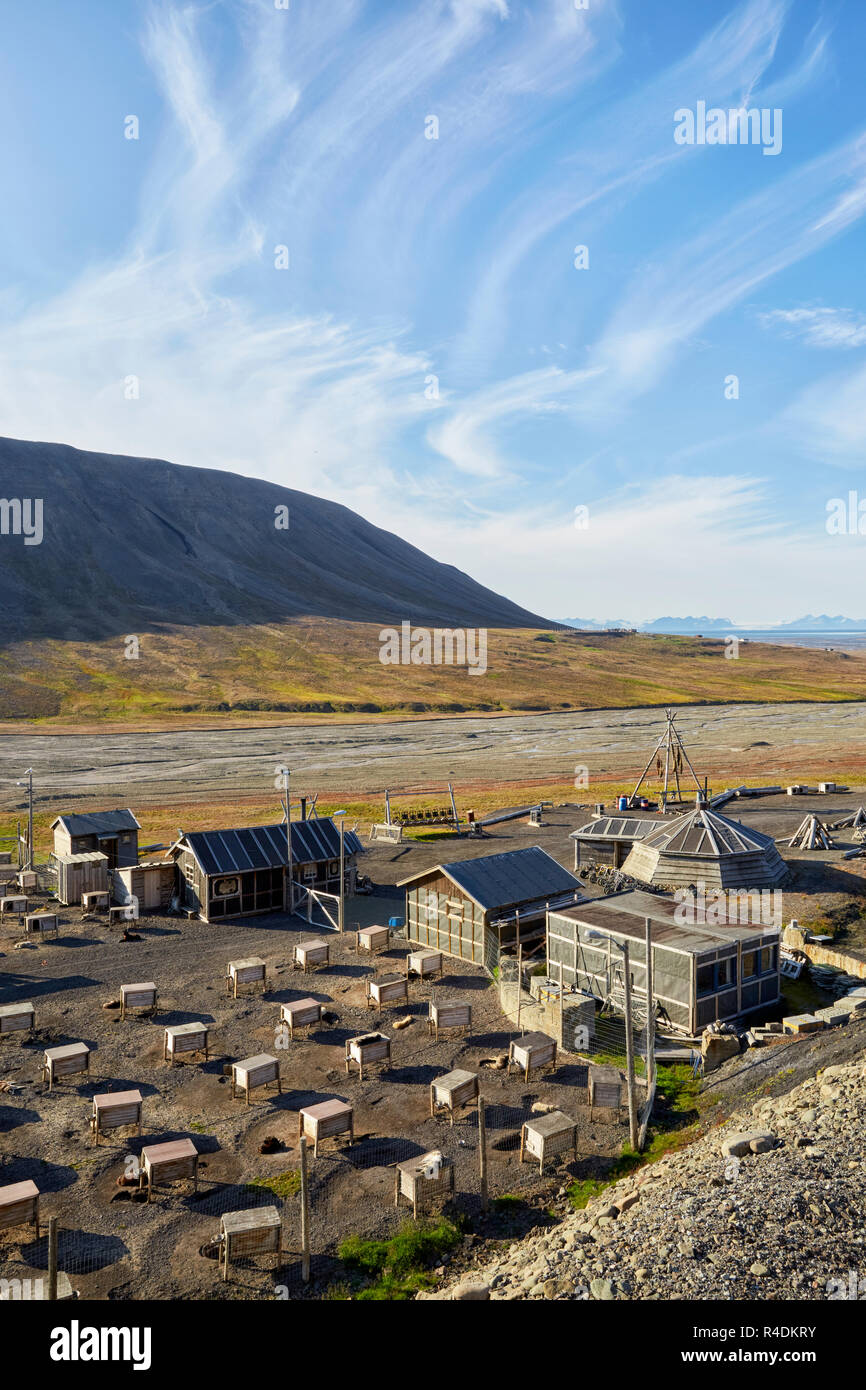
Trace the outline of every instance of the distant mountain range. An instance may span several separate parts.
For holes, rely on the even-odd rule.
[[[823,615],[809,615],[784,623],[768,624],[760,628],[749,625],[737,626],[728,618],[692,617],[663,617],[641,624],[635,624],[625,619],[610,619],[600,620],[577,618],[564,618],[557,620],[562,624],[576,628],[601,631],[616,628],[629,628],[642,632],[664,634],[702,634],[712,632],[838,632],[866,631],[866,618],[854,619],[839,615],[835,616]]]
[[[397,625],[404,621],[431,627],[550,628],[553,624],[479,584],[454,566],[438,562],[396,535],[375,526],[342,505],[254,478],[163,461],[82,451],[65,445],[0,438],[0,563],[0,645],[21,637],[83,641],[167,628],[264,624],[309,617]],[[41,513],[38,540],[32,527],[36,499]],[[28,504],[24,530],[19,511]]]

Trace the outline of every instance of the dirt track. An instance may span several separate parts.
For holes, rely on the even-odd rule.
[[[27,767],[33,766],[37,810],[92,802],[141,806],[149,803],[267,793],[273,785],[276,765],[287,762],[298,790],[353,795],[398,788],[442,787],[446,781],[473,786],[550,781],[573,782],[576,766],[586,766],[590,782],[638,775],[659,735],[662,715],[656,708],[542,715],[412,720],[390,722],[77,735],[23,733],[0,738],[0,811],[22,806],[15,781]],[[676,721],[698,773],[715,779],[718,788],[754,777],[840,778],[866,766],[866,706],[862,704],[803,704],[704,706],[680,710]]]

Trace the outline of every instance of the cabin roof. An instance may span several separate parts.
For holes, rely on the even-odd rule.
[[[699,956],[726,947],[736,948],[738,942],[754,947],[769,938],[778,939],[778,928],[753,922],[740,925],[733,912],[729,921],[721,911],[719,922],[679,922],[676,917],[677,909],[683,906],[679,901],[638,890],[630,890],[551,911],[551,917],[567,918],[583,926],[644,943],[646,918],[650,919],[651,938],[654,945]],[[705,907],[708,915],[713,907],[713,895],[709,894]]]
[[[171,849],[188,848],[207,876],[257,869],[284,867],[288,864],[286,825],[282,824],[186,833]],[[299,863],[339,859],[341,834],[330,817],[320,817],[300,822],[293,822],[291,828],[292,861]],[[345,831],[345,854],[352,855],[361,852],[361,842],[353,831]]]
[[[494,911],[527,903],[543,905],[545,901],[581,889],[580,881],[540,847],[534,846],[487,856],[482,856],[441,864],[415,874],[399,883],[398,887],[409,885],[437,873],[443,874],[485,911]]]
[[[71,836],[110,835],[140,829],[140,825],[132,811],[127,808],[87,813],[71,813],[58,816],[51,824],[52,831],[59,823]]]

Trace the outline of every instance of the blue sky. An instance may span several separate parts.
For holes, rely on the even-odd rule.
[[[758,625],[818,611],[862,616],[864,536],[826,533],[827,501],[866,489],[866,308],[863,273],[866,202],[866,6],[856,0],[835,3],[591,0],[409,0],[250,0],[188,5],[4,1],[0,60],[4,206],[0,239],[0,433],[261,476],[335,499],[548,616],[647,618],[695,612]],[[781,109],[782,147],[676,144],[675,111],[706,106]],[[588,269],[574,268],[575,246],[588,246]],[[139,139],[124,138],[127,116],[138,117]],[[589,508],[586,528],[573,525],[575,506]],[[724,395],[729,375],[739,378],[739,398]]]

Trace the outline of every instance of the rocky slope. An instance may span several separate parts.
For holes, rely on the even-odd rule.
[[[303,615],[371,623],[408,621],[432,626],[545,627],[545,621],[477,583],[453,566],[441,564],[393,534],[372,525],[347,508],[312,495],[228,472],[180,466],[166,461],[86,452],[63,445],[0,438],[0,499],[41,501],[42,535],[38,543],[28,543],[7,518],[0,546],[0,639],[29,637],[89,640],[171,626],[263,624]]]
[[[757,1102],[685,1149],[608,1188],[583,1211],[516,1244],[495,1261],[464,1275],[459,1283],[419,1297],[578,1300],[717,1299],[758,1300],[866,1298],[866,1048],[850,1062],[830,1066],[786,1094]]]

